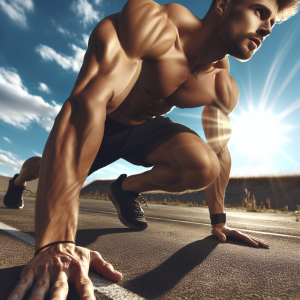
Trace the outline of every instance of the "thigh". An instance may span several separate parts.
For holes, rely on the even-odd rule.
[[[177,134],[162,144],[148,155],[146,158],[147,162],[154,165],[161,164],[167,164],[176,170],[181,169],[198,169],[205,165],[212,160],[216,160],[216,155],[209,145],[198,136],[194,134],[186,132],[182,132]]]

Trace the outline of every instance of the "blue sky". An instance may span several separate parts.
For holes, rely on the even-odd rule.
[[[19,171],[22,164],[27,158],[42,153],[54,119],[73,87],[87,47],[87,39],[94,26],[104,17],[121,10],[126,0],[71,0],[65,1],[57,0],[47,1],[25,0],[0,0],[0,175],[12,176]],[[240,176],[300,173],[300,159],[299,154],[300,138],[300,13],[287,21],[276,25],[271,36],[266,39],[261,48],[249,62],[242,63],[230,57],[231,74],[237,82],[240,90],[239,103],[231,117],[233,131],[229,146],[232,156],[232,176]],[[195,130],[205,139],[201,124],[202,108],[188,109],[176,109],[167,115],[177,122],[183,123]],[[115,178],[122,173],[132,174],[146,170],[141,167],[133,166],[122,159],[88,177],[87,182],[100,178]],[[173,1],[188,7],[197,17],[202,18],[210,5],[211,0]],[[156,1],[162,5],[170,1]]]

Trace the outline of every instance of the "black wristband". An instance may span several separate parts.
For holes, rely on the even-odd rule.
[[[220,213],[222,214],[216,214],[210,215],[211,223],[213,225],[221,223],[226,223],[226,214],[224,213]]]
[[[64,243],[71,243],[75,244],[75,242],[71,241],[57,241],[59,242],[54,242],[46,245],[37,250],[34,255],[35,256],[43,249],[47,247],[49,247],[57,244]]]

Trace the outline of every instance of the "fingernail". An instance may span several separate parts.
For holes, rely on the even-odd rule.
[[[11,295],[8,299],[9,300],[13,300],[18,298],[18,295],[16,294]]]

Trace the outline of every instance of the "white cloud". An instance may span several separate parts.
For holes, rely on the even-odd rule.
[[[34,7],[33,2],[32,0],[8,0],[9,4],[4,0],[0,0],[0,7],[12,20],[16,22],[16,24],[24,28],[28,27],[27,26],[27,22],[26,18],[25,11],[33,11]]]
[[[89,35],[85,34],[82,34],[83,39],[82,42],[86,47],[88,47]]]
[[[102,4],[102,0],[95,0],[95,4],[97,5]]]
[[[1,165],[5,165],[13,167],[18,170],[22,165],[24,162],[25,161],[19,160],[15,157],[15,155],[10,152],[6,151],[0,149],[0,163]]]
[[[106,170],[112,172],[119,173],[117,174],[121,174],[123,173],[118,170],[114,168],[110,167],[106,166],[108,167],[101,168],[103,169],[100,169],[105,171]]]
[[[117,167],[123,170],[126,170],[124,169],[131,170],[125,166],[121,164],[116,164]]]
[[[8,143],[12,143],[11,140],[10,141],[7,137],[3,137],[3,139],[7,141]]]
[[[4,68],[0,68],[0,103],[1,107],[0,114],[0,118],[5,122],[17,127],[25,129],[28,127],[31,122],[35,121],[44,128],[49,131],[52,127],[54,119],[60,110],[61,106],[52,101],[52,105],[44,101],[42,97],[29,94],[25,86],[23,85],[20,77],[15,70],[8,70]]]
[[[35,151],[32,152],[37,156],[43,157],[41,156],[43,155]]]
[[[62,27],[61,25],[57,24],[58,23],[54,20],[52,20],[53,24],[57,31],[61,33],[62,35],[67,36],[72,38],[76,38],[76,34],[72,32],[71,32],[67,29]]]
[[[48,86],[44,83],[39,82],[39,86],[38,89],[44,92],[49,93],[50,93],[50,90]]]
[[[0,172],[0,176],[10,177],[8,174]]]
[[[66,29],[59,25],[56,26],[57,31],[65,35],[69,35],[67,36],[73,35],[69,32],[70,31]]]
[[[85,52],[86,51],[82,49],[73,44],[70,45],[74,51],[74,55],[72,56],[68,56],[57,53],[55,50],[45,45],[40,45],[36,47],[36,51],[41,55],[44,60],[49,61],[54,61],[59,64],[59,65],[65,69],[71,69],[75,72],[79,71],[82,64]]]
[[[96,171],[92,174],[101,173],[105,173],[100,169]]]
[[[95,22],[99,22],[103,17],[103,14],[93,9],[93,6],[86,0],[76,0],[71,7],[72,10],[81,18],[82,18],[81,22],[86,26]],[[98,4],[102,1],[100,1],[95,0],[96,4]]]

